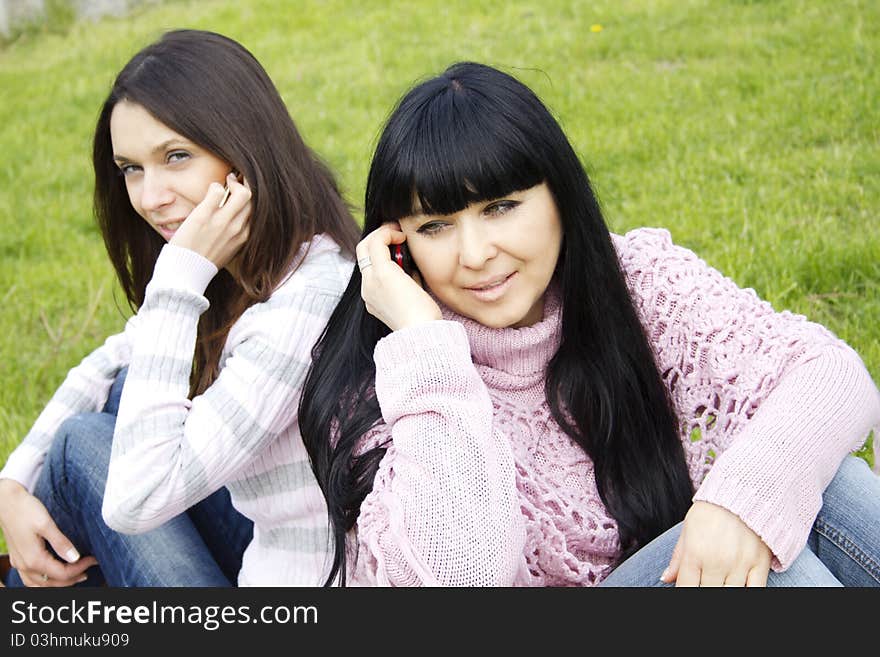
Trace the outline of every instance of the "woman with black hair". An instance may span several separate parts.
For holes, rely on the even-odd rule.
[[[664,230],[642,229],[620,236],[609,233],[583,167],[558,124],[534,93],[513,77],[487,66],[463,62],[411,89],[392,112],[376,147],[367,183],[363,237],[357,248],[358,265],[314,352],[299,411],[301,431],[328,507],[336,554],[326,582],[390,585],[705,585],[878,584],[880,547],[873,529],[880,520],[880,484],[862,460],[848,456],[880,422],[880,395],[858,356],[826,329],[761,301],[670,240]],[[848,559],[838,559],[837,529],[845,529]]]
[[[326,509],[298,432],[296,406],[311,352],[350,275],[359,231],[330,171],[302,140],[276,88],[259,62],[241,44],[215,33],[187,30],[170,32],[135,55],[120,72],[101,111],[94,136],[95,210],[107,250],[129,303],[136,312],[122,331],[75,366],[0,473],[0,521],[12,558],[8,585],[64,586],[87,581],[87,568],[99,564],[90,581],[119,586],[317,585],[323,581],[327,556]]]

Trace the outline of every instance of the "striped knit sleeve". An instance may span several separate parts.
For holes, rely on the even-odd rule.
[[[10,455],[0,474],[0,478],[8,478],[16,481],[32,491],[41,470],[46,455],[60,425],[68,418],[81,413],[100,411],[105,405],[110,388],[119,371],[129,362],[131,349],[137,318],[133,317],[127,323],[124,332],[108,337],[103,345],[94,350],[69,372],[22,442]]]
[[[386,425],[391,429],[392,443],[381,462],[372,488],[361,507],[357,535],[359,546],[354,583],[399,586],[425,585],[462,586],[511,585],[524,565],[525,530],[516,487],[514,458],[507,438],[494,427],[492,403],[487,389],[472,362],[469,343],[463,327],[455,321],[436,321],[397,331],[379,341],[375,351],[377,395]]]
[[[285,285],[285,294],[275,293],[267,302],[249,308],[233,328],[217,380],[202,394],[189,401],[188,388],[199,316],[209,304],[202,294],[212,274],[210,263],[191,251],[165,245],[139,315],[141,322],[120,404],[103,507],[104,519],[110,527],[127,534],[147,531],[174,517],[232,480],[295,421],[298,396],[310,359],[310,352],[338,298],[326,285],[310,286],[299,270]]]

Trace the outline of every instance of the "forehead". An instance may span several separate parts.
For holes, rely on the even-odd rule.
[[[110,119],[110,134],[115,156],[133,156],[148,153],[158,146],[173,141],[186,141],[186,139],[164,124],[159,121],[141,105],[127,101],[119,101],[112,111]]]

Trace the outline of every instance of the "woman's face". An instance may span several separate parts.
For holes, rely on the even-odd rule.
[[[543,183],[532,188],[512,193],[502,198],[471,204],[460,212],[448,215],[427,215],[416,213],[400,220],[410,251],[425,284],[444,304],[457,313],[494,328],[530,326],[542,319],[544,294],[554,272],[562,243],[562,228],[555,202],[547,185]]]
[[[201,202],[212,182],[224,183],[231,166],[213,154],[172,130],[152,116],[142,105],[122,100],[114,106],[110,120],[110,130],[115,162],[123,176],[130,201],[135,211],[168,242],[196,205]]]

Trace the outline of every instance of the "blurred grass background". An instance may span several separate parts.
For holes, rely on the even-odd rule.
[[[662,226],[715,267],[774,304],[824,324],[860,352],[875,381],[880,381],[880,266],[878,117],[880,4],[869,0],[815,1],[547,0],[490,2],[349,0],[280,3],[274,0],[169,0],[141,8],[123,19],[78,21],[62,10],[46,25],[25,30],[0,47],[0,154],[0,444],[0,463],[18,443],[69,368],[121,326],[126,312],[91,213],[90,145],[98,110],[118,70],[135,52],[168,29],[186,27],[214,30],[241,41],[261,61],[277,85],[307,142],[335,169],[347,199],[360,208],[370,155],[379,129],[397,98],[417,80],[438,72],[454,61],[470,59],[502,67],[529,84],[556,114],[589,170],[613,231],[621,232],[637,226]],[[859,454],[872,463],[868,447]]]

